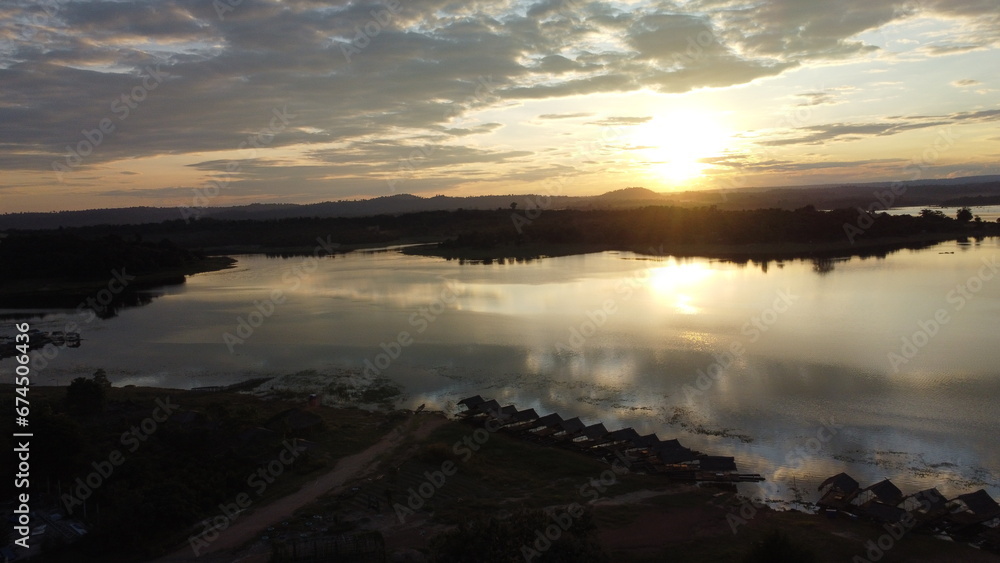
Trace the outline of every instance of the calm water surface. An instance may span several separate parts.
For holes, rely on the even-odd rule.
[[[104,367],[116,385],[134,384],[181,388],[225,384],[249,378],[312,369],[326,374],[344,368],[362,371],[369,362],[404,389],[403,407],[421,404],[451,410],[462,396],[480,394],[523,407],[649,432],[711,454],[736,456],[741,471],[762,473],[769,482],[747,488],[774,498],[814,500],[819,480],[845,469],[865,484],[888,476],[907,493],[932,485],[951,495],[982,487],[1000,498],[1000,450],[998,443],[1000,276],[987,266],[1000,258],[998,238],[895,253],[885,258],[741,265],[706,259],[679,259],[610,252],[513,264],[466,264],[389,252],[356,254],[318,260],[240,256],[237,268],[192,276],[185,285],[160,289],[151,304],[82,326],[83,347],[63,350],[35,375],[38,384],[64,383]],[[33,311],[32,326],[57,331],[80,316],[64,311]],[[226,345],[226,332],[245,341]],[[241,318],[257,328],[238,330]]]

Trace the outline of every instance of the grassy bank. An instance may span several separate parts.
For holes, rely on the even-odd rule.
[[[501,432],[492,433],[455,421],[445,423],[423,440],[412,441],[395,450],[387,450],[374,468],[326,495],[317,490],[317,501],[263,530],[241,552],[267,554],[275,543],[321,540],[336,534],[375,530],[384,536],[387,554],[420,551],[429,557],[441,548],[441,539],[472,522],[516,522],[525,511],[553,510],[562,515],[573,503],[587,508],[586,535],[609,561],[636,562],[688,561],[739,561],[777,531],[822,562],[847,561],[865,554],[868,544],[886,533],[879,524],[793,512],[779,512],[750,504],[732,488],[673,484],[661,476],[636,474],[569,450],[538,445]],[[174,412],[154,430],[94,492],[86,518],[75,512],[91,532],[78,543],[61,548],[53,545],[46,561],[140,561],[185,545],[190,534],[199,532],[198,520],[218,515],[218,506],[248,491],[247,477],[275,458],[268,440],[258,444],[244,440],[287,409],[298,408],[314,414],[319,422],[310,432],[286,428],[276,440],[303,433],[310,446],[308,456],[291,466],[259,495],[253,494],[252,512],[297,491],[330,470],[344,457],[360,452],[399,429],[439,415],[306,406],[305,397],[273,396],[266,398],[231,391],[205,392],[133,387],[107,389],[107,402],[101,412],[77,412],[64,387],[34,387],[30,390],[38,448],[32,451],[32,476],[51,490],[33,497],[36,509],[55,512],[62,506],[54,489],[69,491],[75,479],[93,471],[92,462],[106,460],[111,450],[124,450],[120,434],[150,415],[158,400],[177,405]],[[996,561],[998,556],[924,535],[907,534],[880,560],[888,562]],[[484,561],[521,560],[521,538],[507,545],[509,557],[478,559]],[[3,385],[1,405],[12,406],[13,388]],[[521,536],[534,537],[530,527]]]
[[[242,493],[253,499],[249,511],[302,488],[307,482],[331,469],[342,458],[362,451],[406,419],[396,413],[375,413],[353,408],[309,407],[308,430],[273,418],[291,409],[306,410],[306,397],[266,400],[246,394],[230,392],[202,392],[138,387],[108,388],[104,405],[84,411],[69,396],[67,387],[34,387],[29,390],[31,404],[33,509],[47,514],[62,511],[65,518],[79,519],[89,532],[76,543],[63,546],[57,537],[37,539],[32,543],[48,542],[47,561],[141,561],[187,542],[189,536],[204,531],[198,521],[222,514],[220,506],[232,502]],[[273,471],[287,440],[305,439],[302,453]],[[2,386],[2,404],[12,410],[15,394],[11,386]],[[91,475],[114,459],[123,459],[107,477]],[[6,451],[13,450],[8,438],[2,438]]]
[[[750,504],[731,487],[705,487],[671,483],[657,476],[612,471],[608,464],[565,449],[539,446],[501,432],[473,438],[476,427],[453,421],[401,455],[385,460],[380,473],[355,483],[353,493],[322,496],[314,506],[295,515],[277,539],[310,532],[310,521],[337,522],[343,532],[377,530],[384,536],[388,553],[420,551],[431,557],[440,547],[436,539],[468,523],[492,519],[509,522],[524,510],[552,510],[561,515],[573,502],[589,508],[594,528],[589,532],[611,562],[664,562],[739,561],[777,531],[786,535],[790,543],[814,554],[817,562],[850,562],[855,555],[865,557],[868,541],[876,541],[887,531],[876,523],[829,518],[792,511],[780,512]],[[881,561],[983,562],[1000,560],[996,555],[924,535],[908,534],[894,544]],[[428,499],[416,496],[421,486],[428,488],[438,472],[454,465],[454,474],[438,481]],[[509,544],[509,558],[479,556],[482,562],[522,560],[519,540]],[[272,532],[261,532],[260,549],[277,540]],[[381,500],[378,509],[369,504],[372,498]],[[467,447],[469,439],[479,447],[473,451]]]

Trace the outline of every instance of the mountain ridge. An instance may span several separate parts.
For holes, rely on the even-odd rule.
[[[721,209],[750,209],[771,207],[793,209],[808,205],[828,209],[859,206],[865,208],[882,200],[876,196],[894,186],[891,206],[923,205],[932,206],[955,201],[959,198],[987,198],[1000,196],[1000,175],[959,178],[905,181],[898,184],[891,182],[780,187],[756,187],[736,189],[675,192],[656,192],[640,186],[622,188],[591,196],[523,194],[460,196],[437,195],[426,197],[410,194],[393,194],[366,199],[329,201],[307,204],[281,203],[255,203],[237,206],[195,208],[138,206],[67,211],[10,213],[0,215],[0,230],[26,230],[80,227],[104,224],[130,225],[196,218],[211,218],[219,220],[262,220],[304,217],[354,217],[442,210],[511,208],[514,213],[538,207],[584,209],[634,207],[649,205],[669,205],[685,207],[715,206]]]

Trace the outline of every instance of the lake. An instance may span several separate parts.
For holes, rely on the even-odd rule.
[[[7,319],[28,317],[33,328],[62,331],[69,319],[81,322],[82,347],[63,348],[35,368],[35,384],[62,384],[103,367],[114,383],[181,388],[222,385],[256,377],[312,370],[322,375],[351,371],[360,378],[387,377],[403,389],[402,407],[420,405],[454,411],[458,398],[478,394],[509,404],[605,424],[610,429],[629,426],[710,454],[735,456],[741,472],[760,472],[769,481],[740,487],[774,498],[815,500],[815,488],[824,477],[846,470],[865,485],[889,476],[906,493],[935,485],[948,496],[981,488],[1000,498],[998,327],[1000,323],[1000,239],[988,238],[902,251],[880,258],[738,264],[702,258],[677,258],[606,252],[516,263],[470,264],[385,251],[346,254],[331,258],[238,256],[237,268],[191,276],[185,284],[149,291],[149,304],[121,310],[114,318],[86,320],[74,311],[0,311]],[[15,363],[6,358],[0,366],[7,373]],[[14,333],[10,319],[2,332]]]

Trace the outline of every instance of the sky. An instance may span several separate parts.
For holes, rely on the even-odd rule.
[[[371,3],[303,0],[4,0],[0,14],[0,212],[47,211],[136,206],[189,207],[330,201],[409,193],[419,195],[541,194],[590,195],[637,185],[662,192],[693,190],[953,177],[1000,173],[1000,0],[679,1],[675,2],[398,0]]]

